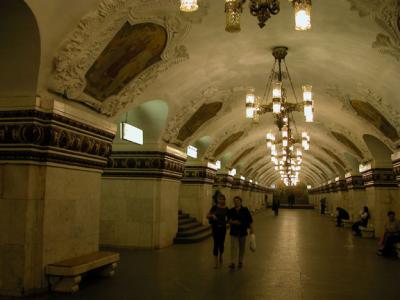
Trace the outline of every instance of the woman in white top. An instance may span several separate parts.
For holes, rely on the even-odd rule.
[[[370,216],[368,207],[365,206],[360,212],[360,220],[354,223],[352,227],[352,230],[355,235],[360,236],[361,234],[360,226],[361,227],[367,227]]]

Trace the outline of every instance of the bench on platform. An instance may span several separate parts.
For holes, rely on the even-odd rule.
[[[361,233],[361,237],[364,238],[369,239],[373,239],[375,236],[375,230],[372,226],[364,227],[360,226]]]
[[[117,264],[120,258],[119,253],[99,251],[70,259],[47,265],[45,271],[49,279],[50,286],[52,291],[73,293],[79,290],[79,284],[82,278],[82,275],[90,271],[94,270],[99,276],[110,277],[114,275]]]
[[[342,223],[343,221],[343,226],[346,227],[351,228],[353,224],[353,221],[351,220],[343,220]]]

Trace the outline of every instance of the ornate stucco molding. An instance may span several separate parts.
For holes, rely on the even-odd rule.
[[[393,188],[398,186],[396,180],[395,175],[392,168],[373,168],[362,172],[362,176],[364,183],[365,187],[386,187]]]
[[[391,105],[381,97],[368,87],[361,84],[357,84],[356,88],[350,92],[341,88],[338,86],[330,86],[324,91],[329,95],[337,99],[341,104],[343,110],[351,113],[355,115],[359,119],[363,122],[366,121],[360,116],[359,116],[350,103],[351,100],[361,100],[368,103],[378,110],[396,129],[400,133],[400,112]],[[389,147],[394,148],[395,144],[390,139],[386,137],[373,125],[369,124],[370,128],[378,135],[382,138]]]
[[[114,116],[128,104],[134,102],[137,97],[143,93],[147,86],[155,80],[163,72],[167,71],[170,67],[188,59],[187,49],[182,43],[190,28],[191,20],[179,13],[176,0],[102,0],[96,10],[85,16],[63,44],[54,60],[54,69],[50,79],[49,90],[72,100],[82,103],[107,116]],[[131,25],[150,22],[163,26],[167,32],[167,43],[160,60],[143,71],[132,80],[117,94],[109,97],[102,102],[84,93],[86,82],[85,75],[102,51],[115,35],[125,22],[129,22]]]
[[[0,161],[30,161],[42,163],[50,162],[97,169],[102,169],[106,166],[108,157],[111,152],[111,146],[114,136],[114,134],[68,118],[52,113],[48,113],[35,110],[22,110],[18,111],[4,111],[0,112]]]
[[[150,151],[130,151],[126,152],[112,152],[107,166],[103,174],[104,177],[118,177],[141,178],[164,178],[178,180],[182,178],[185,166],[184,166],[186,159],[180,156],[168,152]]]
[[[230,112],[232,109],[232,101],[236,93],[240,93],[245,91],[247,89],[244,87],[236,87],[229,89],[220,89],[215,86],[210,86],[203,90],[196,96],[193,98],[177,111],[170,120],[169,120],[163,135],[163,140],[166,142],[179,145],[183,142],[177,139],[179,132],[182,127],[199,108],[204,104],[218,101],[223,104],[222,108],[218,115],[224,114]],[[208,123],[206,122],[202,127]],[[182,145],[185,146],[186,144]]]
[[[216,170],[208,167],[206,166],[185,166],[184,175],[182,179],[182,183],[193,184],[213,184],[216,176]]]
[[[367,16],[374,20],[383,32],[379,33],[372,45],[373,48],[377,48],[382,54],[390,55],[398,61],[400,61],[400,16],[399,12],[400,8],[400,4],[398,0],[348,0],[351,4],[351,9],[358,11],[360,17],[365,17]]]

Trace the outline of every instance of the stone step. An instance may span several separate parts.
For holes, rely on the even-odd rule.
[[[177,233],[177,237],[194,237],[198,235],[200,235],[205,232],[209,232],[211,228],[209,227],[211,226],[200,226],[183,232],[179,232]]]
[[[212,233],[211,228],[209,228],[208,231],[206,231],[201,234],[195,236],[189,237],[177,237],[174,239],[174,243],[177,244],[186,244],[197,243],[211,237]]]
[[[189,218],[182,219],[178,221],[178,226],[184,225],[186,224],[195,223],[197,222],[195,218],[193,218],[189,217]]]
[[[182,214],[178,214],[178,218],[179,220],[184,219],[186,219],[190,217],[190,215],[185,213],[185,215],[183,212]]]
[[[179,225],[178,230],[178,232],[184,232],[201,226],[201,224],[197,222],[190,222],[192,223],[188,223]]]

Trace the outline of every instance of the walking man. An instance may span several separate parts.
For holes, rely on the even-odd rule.
[[[230,225],[231,247],[231,263],[229,267],[233,270],[235,267],[235,263],[238,262],[238,266],[240,269],[243,265],[243,261],[245,252],[246,244],[246,238],[248,234],[248,230],[253,234],[253,220],[250,212],[247,207],[242,207],[242,199],[237,196],[233,198],[234,202],[234,208],[230,209],[228,214],[228,218]]]

